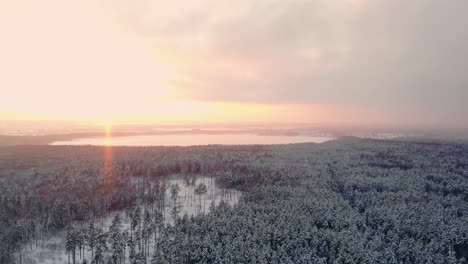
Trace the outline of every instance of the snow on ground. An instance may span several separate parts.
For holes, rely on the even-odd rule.
[[[223,200],[232,206],[237,203],[241,195],[241,191],[220,188],[216,185],[214,179],[209,177],[198,177],[196,181],[196,185],[202,183],[206,185],[207,189],[207,194],[199,196],[194,193],[195,186],[184,184],[184,178],[180,175],[174,175],[163,180],[167,187],[166,198],[167,202],[164,214],[166,224],[174,224],[174,219],[171,213],[175,205],[178,209],[180,218],[185,214],[191,216],[195,216],[201,213],[208,213],[210,205],[213,201],[217,205]],[[47,238],[38,242],[38,246],[29,244],[24,246],[21,253],[22,263],[31,264],[59,264],[68,263],[68,255],[65,251],[65,246],[66,230],[52,234],[48,234]],[[109,228],[115,215],[120,214],[122,221],[122,230],[129,229],[131,225],[125,216],[125,212],[119,211],[110,214],[103,219],[97,219],[93,225],[107,231]],[[171,199],[170,186],[178,184],[180,189],[177,200]],[[87,249],[84,258],[90,263],[91,257],[91,253]],[[82,263],[83,259],[79,255],[78,250],[76,254],[77,263]],[[77,223],[77,226],[87,227],[90,223]],[[19,264],[19,254],[17,254],[17,261]],[[128,257],[128,247],[126,254]]]

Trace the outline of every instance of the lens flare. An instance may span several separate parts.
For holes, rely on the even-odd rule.
[[[112,143],[111,145],[112,137],[112,127],[110,122],[106,122],[105,127],[105,135],[106,141],[105,139],[104,154],[104,180],[106,185],[110,185],[113,184],[114,180],[113,173],[113,162]]]

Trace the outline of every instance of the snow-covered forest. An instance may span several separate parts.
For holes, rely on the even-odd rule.
[[[398,142],[344,138],[320,144],[301,144],[266,146],[125,147],[61,146],[13,146],[0,148],[0,263],[247,263],[465,263],[468,256],[468,144]]]

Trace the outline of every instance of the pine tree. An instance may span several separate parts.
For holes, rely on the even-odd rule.
[[[97,233],[93,223],[90,223],[90,224],[87,230],[87,243],[90,249],[91,253],[91,259],[94,259],[94,249],[96,244],[97,238]]]
[[[76,262],[76,258],[75,253],[76,255],[76,249],[78,242],[78,240],[77,233],[72,225],[71,224],[67,230],[66,242],[65,247],[66,251],[69,255],[69,259],[71,253],[73,264],[77,263]]]
[[[108,250],[107,241],[107,234],[102,231],[101,229],[97,229],[96,232],[96,239],[95,244],[96,250],[95,255],[93,261],[93,263],[97,264],[104,263],[104,255],[107,250]]]
[[[196,195],[199,195],[200,199],[200,208],[201,206],[201,196],[207,193],[207,188],[205,184],[201,183],[195,188],[195,190],[194,191]]]
[[[130,263],[134,263],[134,260],[136,257],[135,243],[133,239],[131,238],[130,238],[127,243],[128,246],[130,250],[129,251],[129,257]]]
[[[178,195],[180,191],[180,186],[178,184],[175,184],[171,185],[171,198],[175,204],[176,200],[177,202]]]
[[[165,259],[161,251],[157,250],[159,251],[156,251],[151,260],[151,264],[168,264],[168,263]]]
[[[122,232],[122,238],[123,256],[122,258],[124,263],[125,263],[126,255],[126,248],[128,244],[129,235],[127,230],[126,230]]]
[[[132,215],[131,216],[131,237],[132,237],[134,232],[136,228],[140,223],[141,217],[141,211],[140,207],[136,207],[136,208]]]
[[[132,264],[144,264],[146,263],[146,259],[143,253],[144,252],[141,252],[137,253],[133,259],[133,260]]]
[[[125,243],[123,239],[122,233],[120,233],[121,223],[120,217],[117,213],[114,218],[110,227],[109,234],[109,241],[111,245],[112,249],[112,262],[116,264],[120,262],[120,261],[123,257],[124,245]]]
[[[153,232],[152,231],[152,227],[151,222],[152,224],[151,217],[151,216],[148,211],[146,211],[143,225],[142,234],[144,241],[144,245],[145,259],[147,255],[148,257],[149,255],[149,241]]]
[[[85,247],[87,239],[87,234],[85,230],[81,229],[79,230],[77,230],[77,246],[79,247],[80,253],[80,259],[85,257]]]

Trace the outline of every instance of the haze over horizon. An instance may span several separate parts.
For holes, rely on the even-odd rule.
[[[395,1],[343,0],[286,1],[272,0],[248,1],[209,0],[205,1],[105,0],[58,0],[26,1],[0,0],[0,84],[3,94],[0,100],[0,120],[63,120],[116,123],[131,122],[144,124],[225,123],[309,123],[335,125],[390,126],[468,131],[466,100],[468,96],[468,35],[464,32],[468,25],[468,2],[461,0],[447,2],[434,0]]]

